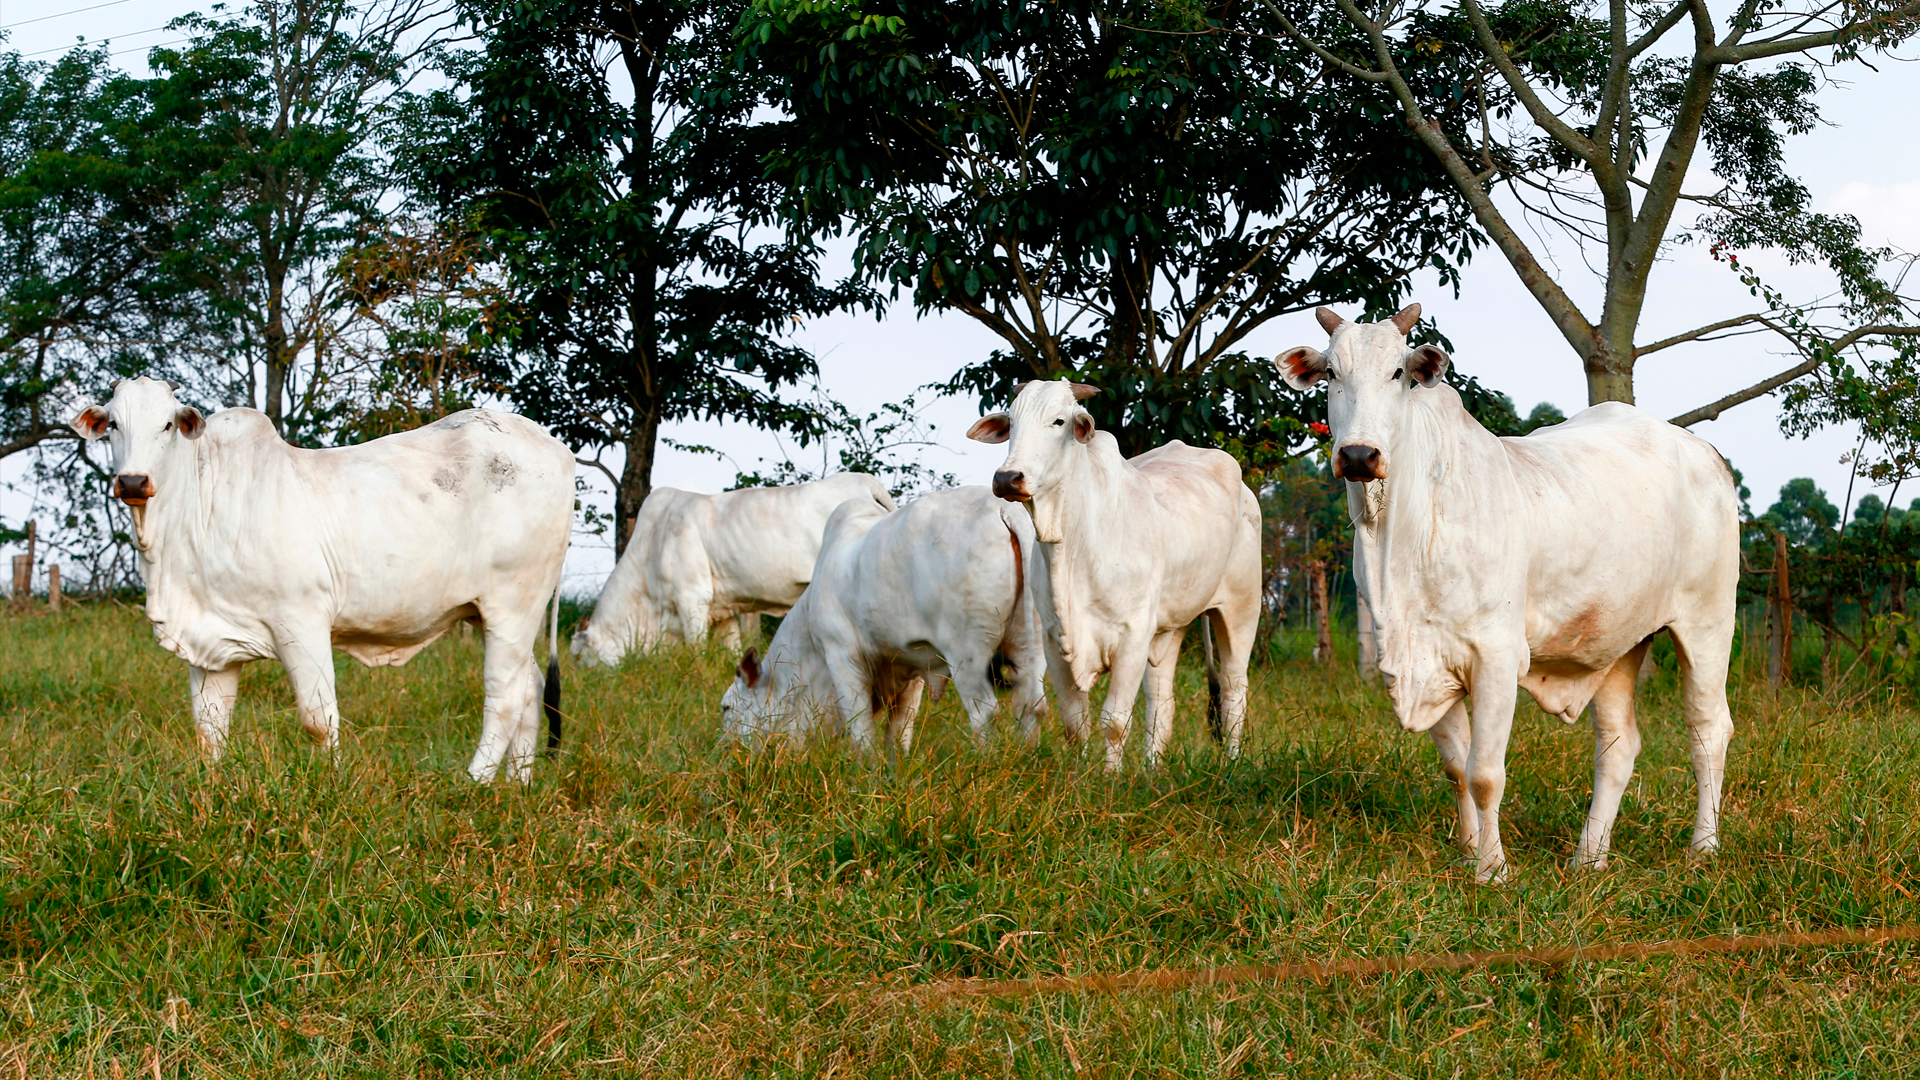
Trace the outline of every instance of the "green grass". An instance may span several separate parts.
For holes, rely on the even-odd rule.
[[[244,678],[231,759],[210,769],[196,759],[182,663],[160,651],[137,610],[105,606],[0,619],[0,1077],[295,1076],[1173,1076],[1272,1075],[1867,1076],[1920,1070],[1920,951],[1890,946],[1144,993],[922,1004],[895,991],[936,980],[1531,946],[1920,921],[1920,743],[1911,709],[1882,701],[1836,716],[1809,692],[1740,685],[1723,854],[1701,866],[1684,853],[1694,791],[1670,673],[1650,682],[1641,707],[1648,745],[1622,811],[1613,870],[1579,875],[1563,870],[1588,799],[1591,735],[1524,706],[1516,724],[1505,819],[1513,883],[1479,888],[1447,842],[1452,809],[1427,740],[1398,733],[1380,691],[1340,672],[1280,661],[1256,669],[1247,754],[1229,765],[1205,743],[1201,683],[1185,672],[1176,754],[1158,774],[1105,778],[1053,731],[1040,751],[972,752],[952,696],[935,706],[904,761],[857,760],[839,743],[753,752],[717,746],[718,698],[734,659],[717,649],[664,651],[611,671],[568,670],[569,751],[523,787],[477,787],[463,777],[480,707],[477,639],[449,639],[399,670],[340,665],[346,749],[330,762],[300,736],[278,666],[256,664]]]

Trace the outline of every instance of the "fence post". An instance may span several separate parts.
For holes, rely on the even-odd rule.
[[[1792,612],[1787,543],[1784,534],[1775,532],[1775,555],[1768,609],[1769,633],[1768,666],[1768,679],[1770,684],[1776,687],[1783,685],[1790,673],[1792,638]]]
[[[59,611],[61,603],[61,589],[60,570],[59,566],[50,564],[48,568],[49,596],[49,610]]]
[[[17,555],[13,557],[13,582],[12,597],[16,604],[23,603],[30,599],[30,590],[32,566],[31,555]]]
[[[1366,679],[1373,679],[1378,673],[1377,639],[1372,615],[1364,596],[1360,595],[1356,587],[1356,616],[1358,656],[1358,665],[1361,676]]]
[[[1313,658],[1316,663],[1326,663],[1333,655],[1331,635],[1327,563],[1323,558],[1308,561],[1307,567],[1310,577],[1316,636]]]

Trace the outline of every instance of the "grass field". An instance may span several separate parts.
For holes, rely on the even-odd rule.
[[[1201,682],[1186,672],[1175,756],[1160,773],[1107,778],[1053,730],[1040,750],[971,751],[952,695],[935,706],[904,761],[855,760],[841,744],[753,752],[716,745],[718,698],[734,659],[718,649],[664,651],[611,671],[568,670],[569,749],[525,787],[476,787],[463,776],[480,710],[477,639],[443,641],[404,668],[370,671],[340,660],[346,749],[332,762],[304,742],[278,665],[256,664],[245,676],[231,759],[214,769],[196,759],[182,663],[159,650],[138,610],[109,605],[0,619],[0,1077],[342,1076],[1435,1076],[1867,1076],[1920,1072],[1920,951],[1901,945],[1119,994],[936,1002],[901,992],[937,980],[1617,941],[1920,922],[1920,735],[1908,706],[1874,701],[1838,716],[1810,692],[1739,684],[1723,853],[1702,866],[1685,855],[1694,792],[1671,673],[1652,679],[1641,698],[1647,748],[1624,805],[1610,871],[1564,871],[1589,795],[1591,735],[1523,705],[1516,727],[1504,824],[1513,882],[1483,889],[1447,842],[1452,807],[1427,740],[1398,733],[1381,692],[1342,671],[1277,660],[1255,669],[1247,754],[1228,764],[1205,742]]]

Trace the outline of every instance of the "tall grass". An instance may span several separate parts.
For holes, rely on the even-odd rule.
[[[1883,699],[1838,716],[1810,692],[1738,685],[1725,852],[1701,865],[1684,853],[1694,791],[1671,674],[1656,676],[1641,698],[1647,745],[1603,874],[1564,871],[1589,795],[1591,735],[1524,706],[1516,725],[1505,821],[1513,883],[1483,889],[1447,842],[1452,807],[1426,740],[1398,733],[1381,693],[1341,670],[1278,662],[1256,669],[1246,755],[1228,764],[1205,741],[1201,682],[1184,672],[1176,753],[1160,772],[1108,778],[1052,729],[1043,748],[973,752],[953,697],[934,706],[910,755],[862,761],[836,743],[749,751],[717,745],[717,701],[734,659],[718,649],[664,650],[611,671],[568,670],[569,749],[525,787],[478,787],[463,777],[480,710],[478,640],[450,638],[399,670],[340,665],[346,746],[330,761],[300,736],[283,674],[263,663],[245,675],[230,760],[210,769],[196,758],[181,663],[158,650],[139,612],[111,605],[0,621],[0,1076],[1146,1076],[1301,1075],[1846,1076],[1914,1072],[1920,1034],[1920,957],[1907,945],[1183,991],[918,1005],[892,991],[955,976],[1013,976],[1901,923],[1920,919],[1920,743],[1909,708]]]

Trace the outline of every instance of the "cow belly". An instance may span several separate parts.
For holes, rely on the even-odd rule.
[[[478,612],[471,604],[448,612],[424,627],[410,629],[401,625],[384,628],[335,627],[332,637],[333,645],[368,667],[403,665],[443,635],[457,622],[477,616]]]

